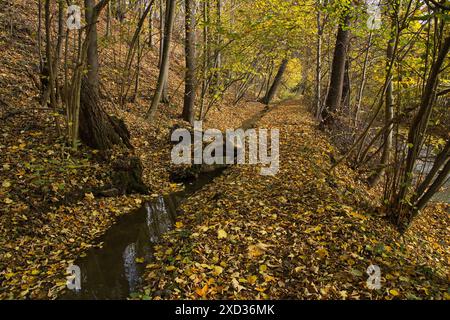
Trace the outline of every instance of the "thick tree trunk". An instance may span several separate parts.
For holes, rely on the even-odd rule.
[[[195,69],[196,69],[195,44],[195,5],[194,0],[185,0],[185,30],[186,34],[185,39],[185,56],[186,64],[185,83],[184,104],[182,118],[192,124],[194,121],[194,114],[196,90]]]
[[[97,22],[97,18],[93,16],[95,4],[95,0],[85,0],[85,14],[86,22],[91,25],[90,29],[90,34],[88,35],[89,43],[88,42],[87,56],[88,74],[87,81],[91,88],[97,96],[99,93],[99,64],[98,59],[97,28],[96,24]]]
[[[85,76],[82,81],[80,100],[80,117],[79,121],[80,131],[80,138],[83,143],[95,149],[102,150],[110,149],[114,145],[120,145],[132,148],[130,141],[130,135],[123,121],[108,115],[103,109],[100,103],[100,99],[92,88],[87,78]]]
[[[82,77],[81,82],[80,94],[79,129],[79,136],[82,142],[93,148],[103,150],[109,149],[116,145],[123,145],[129,148],[132,148],[129,138],[129,134],[123,121],[117,119],[109,116],[102,108],[98,94],[98,65],[97,42],[97,32],[92,32],[92,29],[96,29],[95,24],[101,9],[105,7],[108,1],[102,0],[100,8],[96,7],[93,0],[85,0],[86,8],[86,15],[89,26],[86,40],[87,42],[87,62],[89,69],[87,75]]]
[[[155,114],[163,92],[164,87],[164,83],[167,78],[168,73],[169,69],[169,56],[171,37],[175,12],[176,0],[168,0],[167,7],[168,12],[167,19],[165,25],[163,53],[162,52],[160,71],[156,91],[153,97],[151,105],[146,115],[146,119],[152,120]]]
[[[270,88],[267,92],[265,96],[261,101],[263,103],[267,105],[269,105],[275,96],[281,83],[282,79],[288,63],[288,59],[283,59],[277,73],[272,84]]]
[[[340,107],[342,96],[344,81],[346,59],[350,33],[349,28],[350,20],[350,16],[346,13],[343,23],[339,26],[337,35],[330,79],[330,84],[324,108],[322,112],[322,124],[328,124],[333,122],[333,115]]]

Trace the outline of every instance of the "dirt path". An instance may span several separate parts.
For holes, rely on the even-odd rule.
[[[150,298],[187,299],[261,298],[340,299],[375,298],[383,299],[402,298],[448,298],[449,256],[449,218],[438,217],[439,208],[422,216],[405,236],[401,237],[382,217],[375,215],[372,201],[377,196],[367,191],[366,187],[355,179],[353,171],[343,166],[334,175],[330,174],[330,156],[335,152],[324,134],[317,130],[314,120],[298,101],[288,101],[271,108],[258,122],[258,128],[278,128],[280,132],[280,170],[274,177],[259,175],[260,166],[240,165],[230,167],[223,175],[191,197],[182,207],[184,211],[176,223],[176,230],[167,234],[164,241],[157,248],[157,262],[147,266],[147,285],[142,291],[142,295]],[[381,268],[381,289],[373,291],[366,287],[366,271],[371,263]]]

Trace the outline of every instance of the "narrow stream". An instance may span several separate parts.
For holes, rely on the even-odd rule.
[[[215,168],[205,167],[195,180],[185,183],[184,191],[172,193],[166,196],[161,196],[153,201],[146,203],[136,212],[120,217],[117,222],[98,240],[103,243],[102,248],[94,248],[88,251],[86,256],[75,261],[74,264],[80,267],[81,273],[81,291],[71,291],[67,289],[65,293],[61,295],[60,299],[72,300],[79,299],[87,300],[98,299],[126,299],[138,288],[142,281],[145,266],[153,261],[154,245],[160,241],[162,235],[171,229],[179,212],[179,206],[184,200],[223,173],[227,166],[218,166]],[[245,130],[254,126],[271,108],[266,108],[242,123],[241,128]]]
[[[77,291],[67,290],[59,299],[125,299],[139,287],[146,264],[153,262],[153,248],[158,242],[163,234],[171,229],[175,221],[181,203],[196,191],[209,183],[223,172],[224,168],[201,174],[194,182],[186,183],[184,191],[172,193],[166,196],[161,196],[152,202],[147,202],[137,211],[128,215],[120,217],[116,224],[111,227],[99,240],[103,244],[102,248],[94,248],[88,251],[86,256],[75,261],[74,264],[81,268],[81,290]]]

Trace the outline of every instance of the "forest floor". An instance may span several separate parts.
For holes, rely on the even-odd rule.
[[[366,186],[354,178],[355,173],[341,165],[334,174],[330,174],[331,160],[335,153],[326,136],[316,129],[316,124],[305,108],[299,107],[299,100],[275,105],[258,123],[258,128],[280,128],[280,171],[273,177],[259,175],[260,166],[240,165],[229,167],[225,173],[191,197],[182,206],[183,211],[176,224],[176,229],[166,234],[156,253],[157,261],[147,266],[146,286],[142,291],[142,298],[165,299],[388,299],[450,298],[449,286],[450,276],[450,219],[445,205],[434,205],[423,213],[403,236],[375,209],[376,190],[369,192]],[[366,270],[372,264],[381,268],[381,290],[368,290],[366,283],[368,276]]]
[[[179,189],[179,185],[170,182],[169,176],[173,167],[170,160],[170,130],[176,124],[184,124],[180,119],[183,94],[179,92],[183,77],[182,43],[175,43],[172,52],[169,84],[171,103],[159,107],[155,123],[150,123],[142,118],[149,105],[152,91],[158,75],[157,62],[158,48],[147,49],[144,53],[138,98],[120,107],[117,102],[117,76],[121,71],[121,64],[117,57],[124,56],[125,47],[111,46],[101,49],[103,106],[112,114],[124,119],[130,131],[135,154],[140,157],[143,167],[143,179],[151,191],[148,195],[134,195],[111,197],[95,197],[91,190],[109,185],[112,169],[110,162],[123,151],[117,150],[104,154],[81,145],[76,153],[68,147],[64,135],[64,111],[42,107],[39,102],[38,54],[35,30],[37,23],[36,6],[30,6],[27,1],[18,1],[12,9],[5,3],[0,3],[0,49],[4,52],[0,57],[0,292],[0,299],[17,298],[56,298],[66,285],[66,269],[70,262],[83,255],[91,247],[101,245],[97,239],[114,224],[119,216],[129,213],[140,207],[148,199]],[[223,108],[219,105],[212,108],[205,126],[220,127],[237,127],[244,121],[260,111],[264,107],[257,103],[245,103],[234,108]],[[61,126],[60,135],[56,127],[56,119]],[[119,30],[113,30],[113,34],[119,36]],[[102,24],[99,33],[105,32]]]

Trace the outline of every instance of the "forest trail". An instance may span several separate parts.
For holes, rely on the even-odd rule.
[[[395,298],[443,297],[448,287],[448,263],[445,252],[449,245],[449,228],[437,227],[442,223],[448,225],[450,220],[440,221],[436,212],[426,212],[402,238],[387,221],[377,216],[371,200],[375,198],[364,185],[353,178],[355,174],[344,166],[330,175],[331,157],[335,152],[325,135],[316,129],[316,123],[305,107],[299,107],[299,101],[285,101],[270,108],[259,121],[257,128],[280,128],[280,171],[272,177],[259,175],[259,166],[243,165],[233,166],[182,204],[183,211],[176,223],[176,229],[165,235],[163,243],[155,248],[157,261],[146,266],[148,283],[142,291],[141,297],[172,299],[236,299],[277,299],[281,298],[322,299]],[[379,265],[382,273],[382,289],[374,291],[368,290],[366,269],[372,264]],[[428,238],[422,231],[427,227]],[[434,266],[425,271],[425,265]]]

